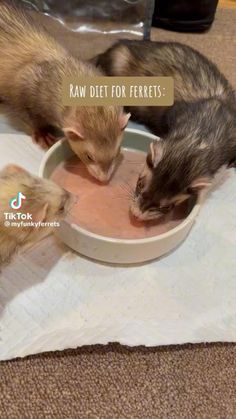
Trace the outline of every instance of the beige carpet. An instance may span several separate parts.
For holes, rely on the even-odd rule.
[[[117,345],[109,345],[105,347],[92,347],[58,353],[54,353],[31,357],[23,360],[17,360],[0,364],[0,419],[42,419],[46,418],[91,419],[209,419],[236,419],[236,346],[232,344],[214,344],[147,349],[143,348],[128,349]],[[166,39],[182,41],[194,46],[214,60],[236,87],[236,12],[231,10],[219,10],[213,29],[206,34],[190,35],[154,30],[152,36],[156,39],[162,40]],[[75,34],[59,30],[57,25],[50,25],[51,30],[72,49],[74,54],[88,58],[104,49],[104,42],[102,38],[96,40],[96,44],[82,40]],[[106,39],[107,45],[112,41]]]
[[[220,69],[236,88],[236,9],[219,9],[216,15],[215,21],[212,27],[208,33],[194,34],[187,34],[171,32],[159,29],[154,31],[152,35],[152,40],[156,40],[169,41],[167,40],[182,42],[197,49],[217,64]]]
[[[165,419],[232,419],[236,417],[236,345],[197,345],[180,347],[149,349],[139,348],[129,349],[116,345],[111,345],[104,347],[93,347],[59,353],[52,353],[0,364],[0,392],[1,418],[22,419],[66,418],[71,419]]]

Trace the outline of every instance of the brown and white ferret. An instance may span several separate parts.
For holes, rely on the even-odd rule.
[[[128,109],[134,119],[146,125],[152,132],[161,137],[160,141],[153,142],[148,153],[145,167],[139,178],[134,196],[134,201],[131,209],[134,215],[141,219],[149,219],[158,218],[192,195],[197,195],[201,189],[208,187],[211,183],[217,171],[223,166],[236,165],[236,106],[235,93],[230,84],[213,63],[197,51],[183,44],[170,42],[133,41],[125,40],[117,43],[97,58],[97,63],[109,76],[172,76],[174,80],[174,105],[170,107],[133,107]]]
[[[60,221],[67,213],[72,203],[72,198],[69,193],[51,181],[34,176],[25,170],[15,165],[9,165],[0,172],[0,266],[10,261],[14,254],[19,250],[39,240],[49,234],[52,230],[55,222]],[[22,201],[22,207],[18,210],[13,210],[10,205],[10,201],[17,196],[20,191],[27,198]],[[30,213],[32,220],[26,218],[25,220],[19,218],[16,220],[9,220],[9,213],[14,214],[20,213],[25,215]],[[37,225],[30,225],[31,221]],[[23,223],[29,223],[29,225],[23,225]],[[51,225],[46,223],[52,223]]]
[[[48,147],[56,141],[52,132],[59,129],[64,132],[73,150],[85,164],[92,175],[100,181],[108,181],[113,171],[119,154],[124,129],[127,124],[130,115],[126,115],[121,107],[109,106],[68,107],[62,105],[62,81],[64,76],[98,76],[103,74],[91,64],[83,62],[71,56],[43,27],[39,25],[34,17],[13,1],[2,0],[0,4],[0,48],[1,52],[0,67],[0,101],[10,113],[30,127],[34,140],[41,145]]]

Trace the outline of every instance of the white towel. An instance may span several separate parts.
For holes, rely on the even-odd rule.
[[[195,225],[184,243],[172,253],[158,260],[140,266],[124,267],[116,267],[91,261],[72,252],[53,237],[47,238],[25,254],[17,257],[13,263],[4,269],[0,277],[0,359],[4,360],[50,350],[59,350],[90,344],[117,342],[128,345],[144,345],[148,346],[186,343],[193,342],[236,341],[236,176],[233,168],[224,184],[212,193],[204,205]],[[43,154],[27,137],[14,135],[0,135],[0,167],[11,161],[23,165],[36,174]]]

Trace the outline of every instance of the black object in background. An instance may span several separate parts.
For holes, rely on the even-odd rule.
[[[218,0],[156,0],[153,18],[153,26],[162,27],[171,30],[187,32],[204,31],[210,27],[214,19],[216,8],[217,8]]]

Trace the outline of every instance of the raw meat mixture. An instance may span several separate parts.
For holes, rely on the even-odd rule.
[[[157,221],[139,221],[131,215],[129,209],[132,197],[130,195],[133,191],[146,156],[144,152],[125,150],[123,153],[123,158],[109,183],[105,185],[98,182],[89,175],[85,166],[75,157],[60,164],[53,173],[52,178],[54,181],[78,197],[77,201],[70,212],[68,219],[69,223],[74,223],[85,229],[97,234],[109,237],[125,239],[140,239],[155,236],[165,232],[177,226],[188,215],[188,204],[180,206],[170,213]]]

